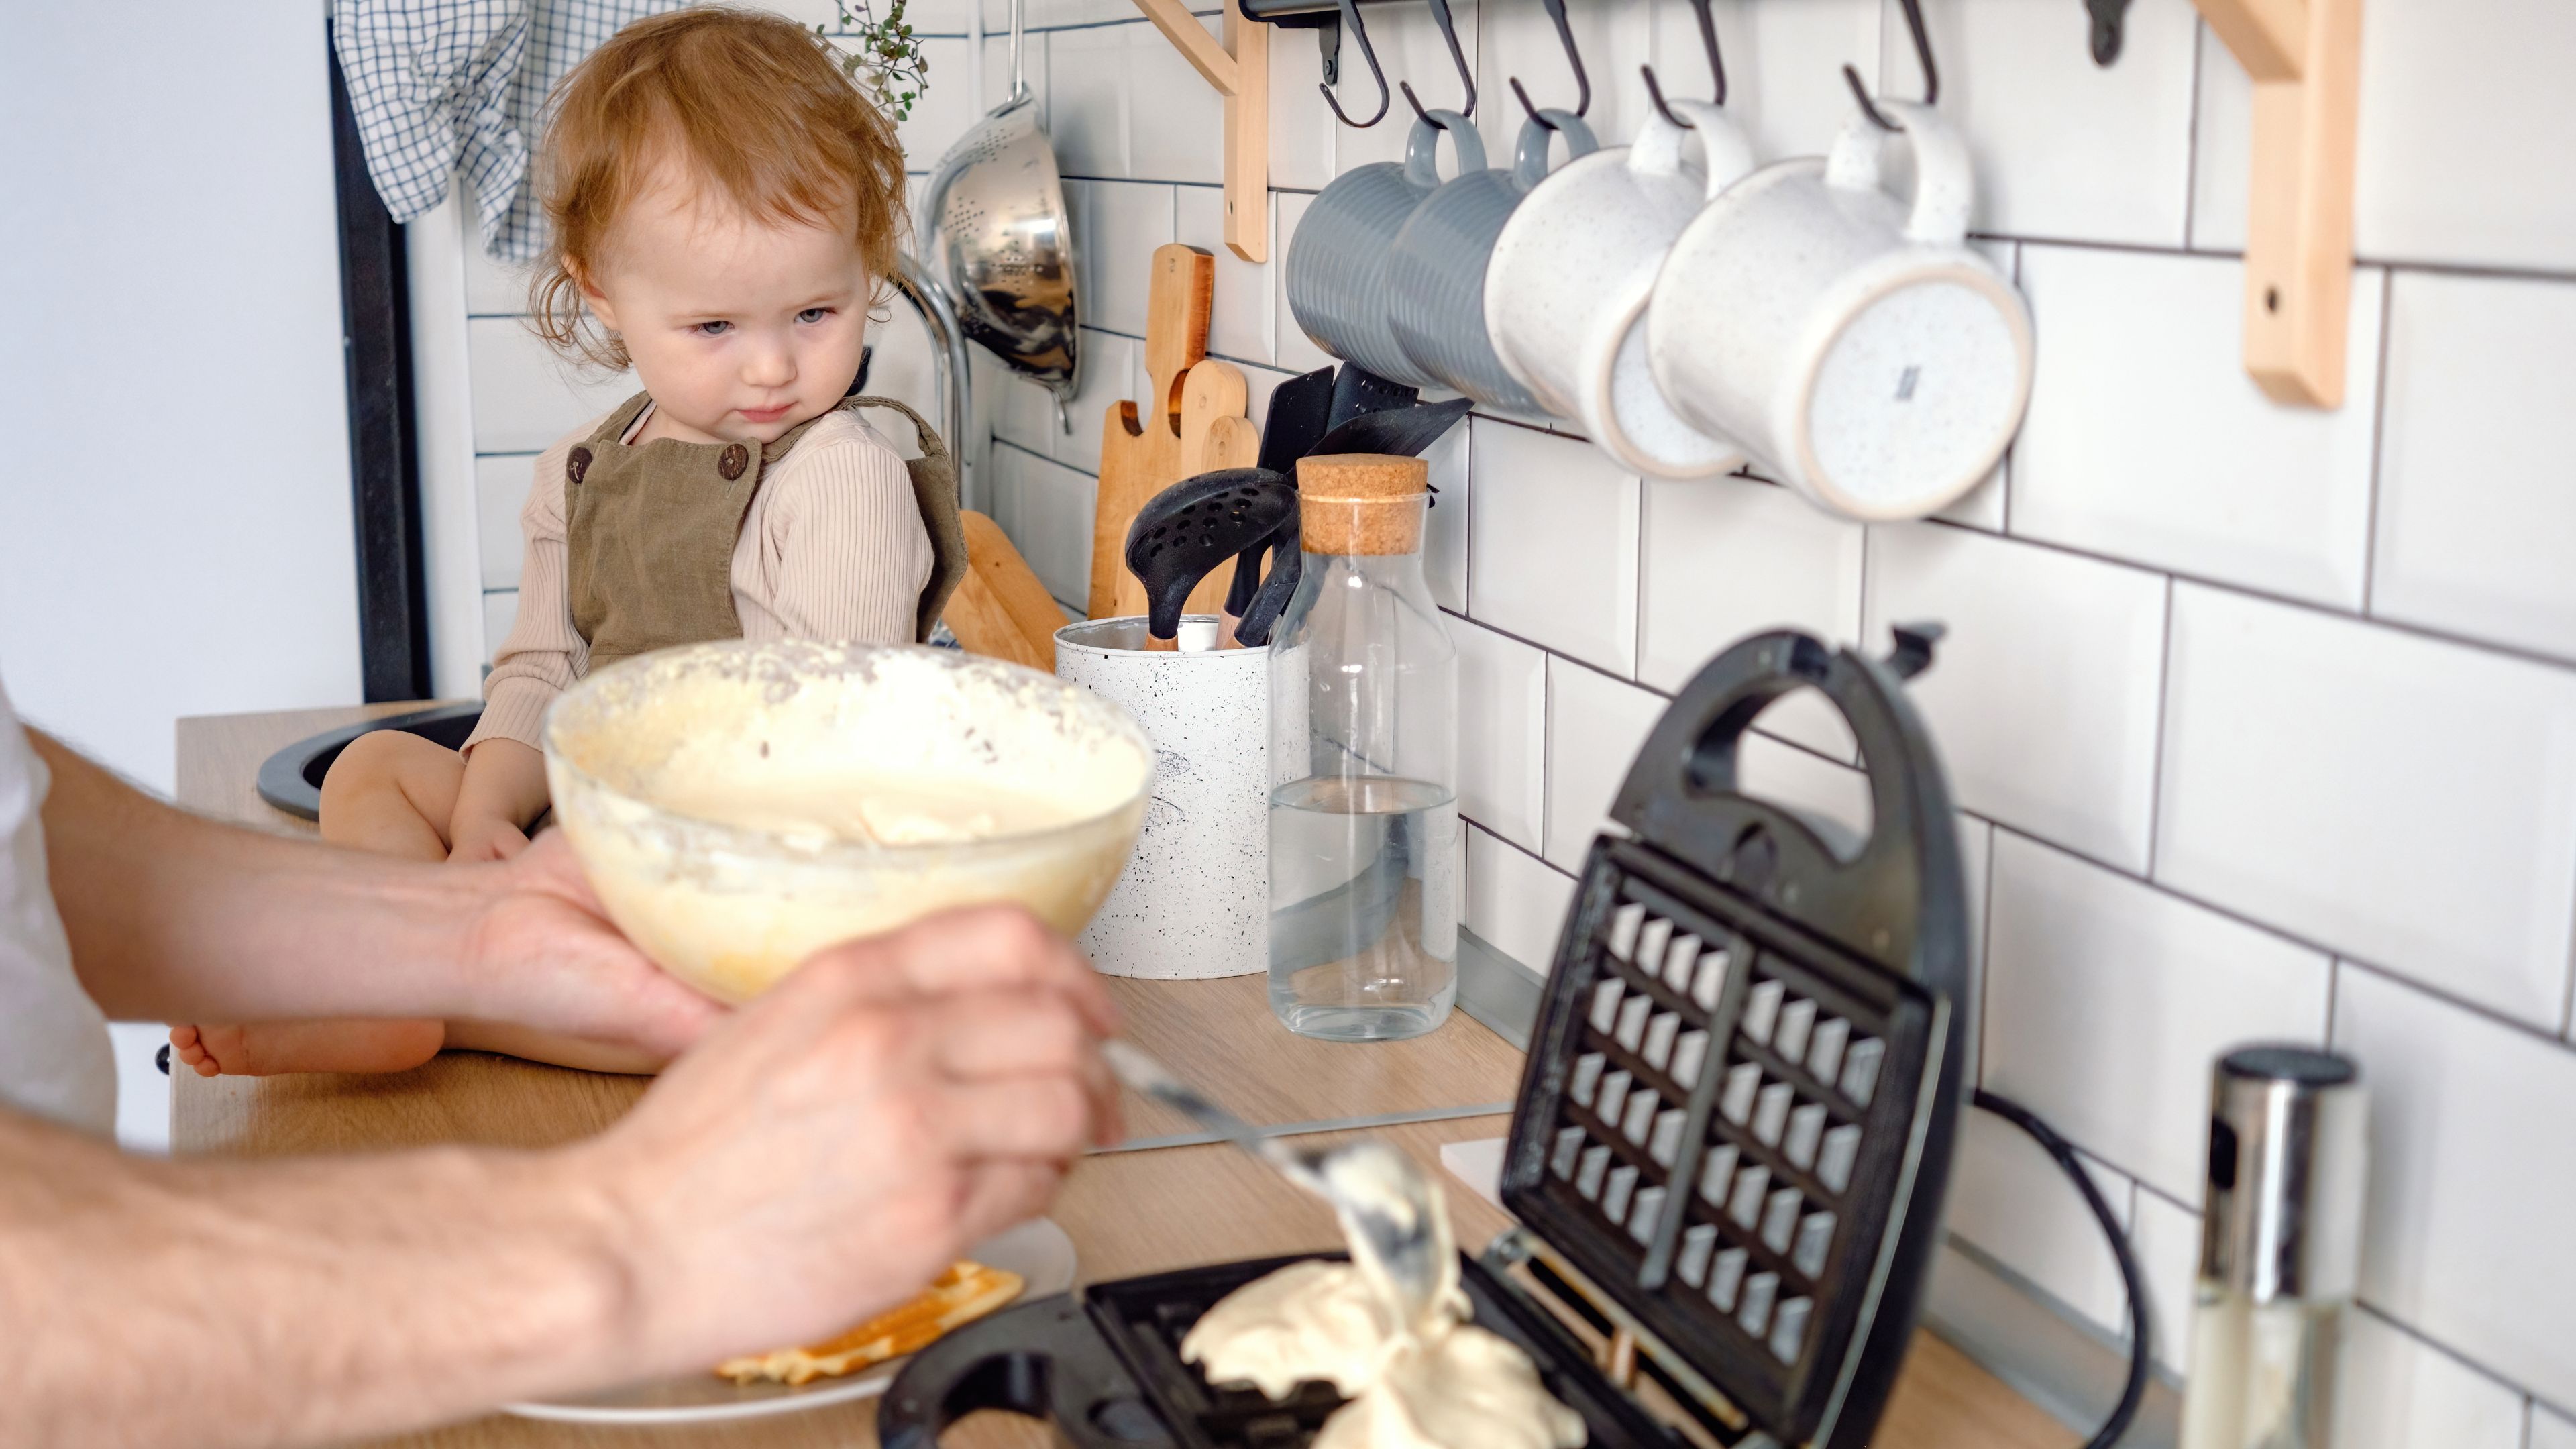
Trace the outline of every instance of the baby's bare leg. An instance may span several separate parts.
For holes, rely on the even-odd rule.
[[[333,763],[322,784],[320,826],[324,840],[364,851],[444,862],[451,847],[447,833],[464,773],[464,758],[458,752],[402,730],[376,730],[355,738]]]
[[[377,730],[360,736],[345,748],[324,779],[320,822],[323,839],[352,848],[436,862],[448,857],[447,825],[463,773],[463,758],[456,752],[400,730]],[[445,1024],[436,1020],[346,1019],[340,1020],[175,1027],[170,1036],[176,1058],[202,1075],[402,1071],[421,1065],[436,1055],[445,1040]]]
[[[445,1038],[445,1023],[434,1019],[338,1019],[334,1020],[173,1027],[171,1034],[174,1056],[200,1075],[264,1075],[305,1072],[381,1073],[408,1070],[435,1058]]]

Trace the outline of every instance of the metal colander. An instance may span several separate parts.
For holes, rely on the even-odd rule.
[[[1025,0],[1014,0],[1011,15],[1011,91],[1007,99],[955,142],[944,155],[924,195],[920,248],[927,268],[952,301],[964,336],[989,350],[1012,370],[1042,383],[1056,395],[1060,414],[1075,388],[1078,349],[1076,284],[1073,243],[1055,153],[1038,120],[1038,108],[1022,77]]]

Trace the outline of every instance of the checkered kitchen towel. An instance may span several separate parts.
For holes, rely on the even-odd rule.
[[[538,258],[547,243],[542,209],[527,182],[534,143],[542,134],[551,91],[567,71],[620,28],[644,16],[676,8],[687,0],[333,0],[335,47],[349,90],[373,181],[395,221],[410,223],[447,199],[452,177],[461,172],[471,188],[485,251],[497,259],[522,264]]]

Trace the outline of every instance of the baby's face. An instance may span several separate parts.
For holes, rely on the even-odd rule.
[[[870,278],[847,229],[792,221],[778,225],[747,217],[720,199],[687,187],[662,185],[645,192],[617,222],[587,300],[603,325],[622,336],[642,385],[658,406],[647,435],[696,442],[765,443],[836,405],[858,373],[864,340]]]

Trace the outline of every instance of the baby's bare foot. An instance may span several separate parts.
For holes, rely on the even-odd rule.
[[[171,1041],[175,1057],[201,1075],[265,1075],[300,1072],[380,1073],[401,1071],[422,1065],[436,1055],[444,1041],[445,1023],[435,1020],[353,1019],[345,1020],[227,1025],[185,1025],[172,1028]]]

